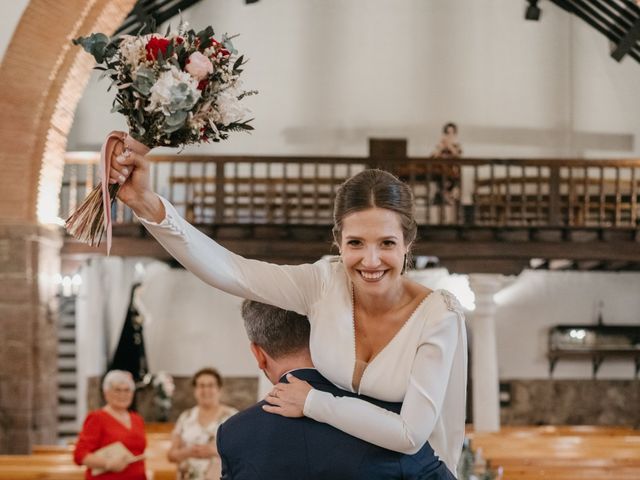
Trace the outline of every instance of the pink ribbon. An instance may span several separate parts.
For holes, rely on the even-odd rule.
[[[125,148],[141,155],[146,155],[150,150],[150,148],[139,142],[126,133],[119,131],[112,131],[106,138],[101,148],[100,169],[102,178],[101,183],[102,194],[104,214],[104,224],[106,231],[106,236],[107,256],[110,252],[112,243],[112,228],[111,205],[111,199],[109,191],[109,181],[111,164],[111,160],[115,148],[118,142],[124,142]]]

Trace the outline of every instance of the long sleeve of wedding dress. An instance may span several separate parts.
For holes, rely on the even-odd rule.
[[[170,202],[160,196],[167,214],[162,222],[156,223],[139,218],[141,222],[169,253],[187,269],[208,284],[233,295],[274,305],[306,315],[310,305],[322,291],[322,262],[292,266],[288,265],[280,265],[244,258],[228,250],[194,227],[181,217]]]

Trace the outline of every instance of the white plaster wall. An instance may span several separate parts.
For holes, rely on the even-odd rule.
[[[90,377],[103,375],[119,341],[129,304],[131,289],[133,284],[142,280],[142,272],[135,265],[155,263],[159,265],[155,269],[162,269],[162,263],[143,258],[97,257],[83,266],[80,271],[82,283],[76,302],[76,367],[78,418],[81,423],[85,417],[87,405],[87,382]]]
[[[598,302],[603,301],[603,320],[605,324],[640,324],[640,273],[576,272],[555,272],[526,270],[514,279],[513,283],[497,294],[496,326],[499,370],[500,379],[548,379],[547,336],[549,327],[561,324],[597,324]],[[554,371],[554,378],[591,378],[591,363],[587,360],[559,360]],[[633,360],[616,360],[606,359],[600,368],[597,378],[618,379],[632,379],[634,374]]]
[[[0,6],[0,60],[2,60],[17,26],[23,13],[29,2],[29,0],[12,0],[10,1],[3,1]]]
[[[176,375],[189,376],[203,366],[214,366],[224,375],[238,376],[257,375],[259,371],[251,354],[240,312],[241,299],[208,286],[188,271],[181,269],[167,269],[147,277],[139,292],[138,303],[145,318],[144,335],[149,364],[152,371],[164,370]]]
[[[496,324],[499,373],[501,379],[548,379],[547,334],[549,327],[559,324],[591,324],[597,322],[597,309],[600,301],[604,303],[603,316],[605,323],[638,324],[640,308],[640,273],[551,272],[526,270],[497,294]],[[242,300],[210,287],[185,270],[156,266],[148,267],[143,286],[138,292],[137,305],[146,322],[144,327],[145,345],[151,372],[166,371],[174,375],[188,376],[201,367],[212,364],[224,375],[237,376],[257,376],[261,381],[259,389],[262,395],[269,389],[268,383],[260,373],[250,352],[239,309]],[[130,285],[134,281],[133,262],[112,258],[83,269],[83,290],[78,307],[78,379],[102,374],[106,365],[106,350],[113,351],[122,327]],[[468,297],[468,286],[465,276],[448,274],[443,268],[409,273],[413,279],[432,288],[448,288],[472,308],[474,299]],[[573,361],[561,360],[556,367],[554,378],[591,378],[591,364],[587,361]],[[597,378],[633,379],[633,362],[605,360]],[[82,391],[85,381],[79,381],[79,406],[82,411],[86,394]],[[473,312],[466,316],[473,335]],[[121,302],[115,299],[116,292],[120,292]]]
[[[502,0],[278,0],[246,5],[242,1],[206,0],[184,12],[184,16],[196,30],[211,23],[218,32],[240,33],[235,46],[251,59],[245,70],[245,86],[260,90],[260,95],[247,100],[254,113],[256,131],[250,135],[237,135],[228,142],[194,148],[198,153],[366,155],[368,136],[408,138],[410,155],[427,155],[438,139],[441,125],[450,119],[458,122],[466,156],[631,156],[640,153],[635,137],[640,133],[640,93],[637,87],[640,64],[628,58],[619,64],[609,57],[609,41],[593,29],[548,2],[542,2],[543,14],[540,22],[524,21],[524,1]],[[96,148],[109,130],[125,124],[118,116],[109,114],[111,95],[106,93],[106,82],[92,82],[78,110],[69,149]]]

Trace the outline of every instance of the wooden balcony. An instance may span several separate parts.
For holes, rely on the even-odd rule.
[[[500,159],[459,159],[407,158],[405,141],[379,141],[371,140],[369,157],[283,157],[197,156],[191,155],[151,156],[153,188],[170,200],[191,223],[239,253],[277,261],[308,261],[331,252],[331,231],[333,202],[337,188],[349,176],[370,167],[384,168],[396,174],[409,184],[414,194],[419,234],[413,253],[440,257],[440,262],[456,271],[498,271],[508,273],[520,271],[533,258],[542,259],[541,265],[550,265],[549,260],[564,259],[574,263],[571,268],[635,269],[640,267],[640,245],[638,241],[640,160]],[[114,254],[167,256],[148,236],[125,206],[119,203],[114,207],[115,231]],[[61,217],[65,217],[97,181],[96,170],[97,156],[79,158],[69,155],[61,197]],[[68,239],[64,251],[73,254],[97,252]]]

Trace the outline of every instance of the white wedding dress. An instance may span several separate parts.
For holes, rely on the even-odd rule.
[[[454,475],[464,440],[467,362],[466,332],[461,308],[453,295],[443,290],[437,290],[424,299],[397,334],[366,367],[360,379],[358,393],[386,401],[403,403],[399,415],[357,398],[335,397],[328,393],[312,389],[303,408],[306,416],[331,425],[354,436],[387,449],[410,454],[415,453],[428,441],[436,453]],[[152,235],[185,267],[210,285],[237,296],[270,304],[306,315],[311,323],[310,349],[315,367],[328,379],[341,388],[353,391],[354,370],[356,366],[351,284],[341,262],[326,260],[295,266],[282,266],[244,258],[227,250],[185,221],[168,201],[162,198],[166,211],[166,218],[159,224],[140,219]]]

